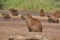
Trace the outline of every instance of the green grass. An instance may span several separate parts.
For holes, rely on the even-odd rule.
[[[10,8],[14,8],[20,10],[24,10],[33,11],[31,10],[35,11],[39,11],[40,9],[44,9],[46,11],[55,10],[57,10],[55,9],[60,10],[60,1],[57,1],[53,2],[53,0],[34,0],[32,3],[31,0],[4,0],[4,8],[9,9]],[[32,6],[33,4],[33,8]]]

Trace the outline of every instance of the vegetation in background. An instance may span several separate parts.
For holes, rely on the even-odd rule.
[[[60,10],[60,0],[5,0],[3,1],[4,3],[4,7],[5,9],[14,8],[20,10],[33,11],[40,11],[38,10],[43,9],[47,11],[53,10],[57,10],[55,9]],[[2,5],[0,1],[0,4],[2,7],[3,3]]]
[[[3,0],[0,0],[0,9],[4,8],[3,7]]]

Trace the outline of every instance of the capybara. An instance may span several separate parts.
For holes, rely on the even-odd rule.
[[[41,22],[37,19],[33,18],[29,13],[25,14],[24,14],[20,17],[25,20],[28,26],[28,28],[30,32],[42,32],[42,26]]]
[[[40,12],[40,16],[44,17],[45,15],[45,13],[43,9],[41,9]]]
[[[3,18],[7,20],[8,19],[10,19],[10,15],[6,13],[2,13],[0,14],[4,17]]]
[[[60,11],[55,11],[54,15],[58,17],[59,19],[60,17]]]
[[[16,16],[18,16],[18,11],[12,8],[13,9],[8,10],[11,12],[11,15]]]
[[[58,23],[59,21],[58,17],[57,17],[54,15],[48,15],[48,22],[54,23]]]

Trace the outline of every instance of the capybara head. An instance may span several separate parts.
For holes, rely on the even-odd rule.
[[[33,17],[28,13],[26,14],[24,14],[20,17],[25,20],[25,19]]]
[[[44,17],[45,15],[45,13],[43,9],[41,9],[40,12],[40,16]]]
[[[39,11],[43,12],[45,10],[42,9]]]

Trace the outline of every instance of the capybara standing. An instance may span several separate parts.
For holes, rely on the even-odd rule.
[[[48,15],[48,22],[56,23],[60,22],[59,21],[58,17],[57,17],[53,15]]]
[[[11,15],[16,16],[18,16],[18,11],[14,9],[10,9],[9,11],[11,12]]]
[[[45,15],[45,13],[43,9],[41,9],[40,12],[40,16],[44,17]]]
[[[34,32],[42,32],[42,25],[40,21],[34,18],[28,13],[29,14],[24,14],[20,17],[25,20],[28,26],[29,30],[29,31]]]

